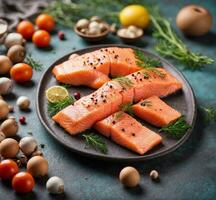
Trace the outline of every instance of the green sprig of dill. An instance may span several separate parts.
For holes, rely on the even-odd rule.
[[[120,105],[119,107],[120,111],[123,111],[121,112],[117,112],[114,116],[115,120],[117,120],[121,118],[123,116],[124,112],[129,113],[127,114],[133,115],[133,111],[132,106],[133,105],[130,101],[129,103],[125,103]]]
[[[177,35],[173,28],[172,27],[170,21],[161,15],[158,9],[159,8],[154,8],[149,12],[153,13],[151,15],[151,21],[153,25],[153,37],[157,39],[157,44],[155,47],[156,51],[157,51],[162,55],[166,56],[171,57],[185,64],[185,68],[194,70],[199,69],[204,65],[209,64],[207,65],[211,64],[215,61],[214,60],[210,58],[199,53],[195,53],[190,50]]]
[[[34,59],[30,53],[26,56],[25,60],[26,58],[26,63],[30,65],[33,69],[37,71],[41,71],[43,68],[42,69],[42,64]]]
[[[71,87],[71,85],[69,84],[60,83],[60,87],[61,86],[67,89]]]
[[[157,59],[152,58],[145,56],[141,50],[135,49],[134,50],[135,58],[137,59],[136,64],[141,67],[145,69],[153,72],[159,76],[159,77],[164,78],[165,76],[165,74],[158,70],[156,67],[161,66],[162,66],[162,63]]]
[[[73,97],[71,96],[69,96],[67,97],[62,100],[55,102],[48,102],[48,113],[51,117],[53,116],[66,107],[74,103],[75,101]]]
[[[186,132],[187,130],[191,128],[191,127],[186,121],[184,116],[181,117],[173,122],[172,122],[166,126],[161,128],[159,131],[159,132],[163,132],[167,133],[170,137],[178,139],[182,137]]]
[[[96,150],[100,151],[105,154],[109,151],[108,150],[106,143],[104,142],[102,137],[98,135],[91,133],[89,134],[83,134],[82,136],[85,140],[85,142],[88,147],[92,147]]]
[[[210,106],[206,106],[208,107],[204,107],[202,108],[205,114],[205,120],[207,123],[212,122],[216,122],[216,107]]]
[[[128,78],[126,77],[116,77],[118,78],[114,78],[113,80],[118,82],[123,88],[129,88],[133,86],[133,82]]]

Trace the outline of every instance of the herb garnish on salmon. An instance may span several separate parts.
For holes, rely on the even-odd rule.
[[[172,122],[166,126],[161,128],[161,129],[158,131],[163,132],[170,134],[168,135],[174,138],[180,138],[185,134],[187,130],[191,128],[191,124],[190,126],[186,121],[184,116],[181,116],[180,118],[173,122]]]
[[[66,107],[74,103],[75,100],[74,99],[72,96],[69,96],[60,101],[54,102],[49,102],[48,105],[48,113],[51,117],[53,116],[60,111]]]
[[[164,74],[155,68],[163,65],[162,64],[159,60],[153,58],[147,57],[145,56],[141,50],[135,49],[134,48],[134,53],[137,60],[136,63],[138,66],[148,70],[152,71],[162,78],[166,77],[165,76],[165,74]]]

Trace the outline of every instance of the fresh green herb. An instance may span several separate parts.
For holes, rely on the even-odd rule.
[[[166,77],[165,76],[165,74],[158,70],[156,67],[161,66],[162,66],[161,62],[158,60],[153,58],[147,57],[145,56],[141,50],[135,49],[134,50],[135,56],[137,60],[136,63],[139,66],[143,68],[153,72],[155,73],[162,78]]]
[[[72,96],[69,96],[62,100],[57,102],[48,102],[48,113],[51,117],[53,116],[60,111],[66,107],[74,103],[75,100],[74,99]]]
[[[135,49],[134,50],[136,60],[137,58],[137,63],[139,66],[143,66],[145,68],[153,67],[157,67],[162,65],[160,61],[156,59],[148,57],[145,56],[141,50]]]
[[[82,135],[85,140],[87,146],[92,147],[96,150],[98,150],[105,154],[109,151],[108,150],[105,142],[104,142],[102,137],[98,135],[91,133],[89,134],[84,134]]]
[[[37,71],[41,71],[42,69],[42,64],[34,60],[31,54],[29,53],[26,57],[26,63],[30,65],[33,69]]]
[[[123,104],[120,106],[120,110],[124,112],[126,112],[131,115],[133,115],[133,111],[132,106],[134,104],[130,103],[127,103]]]
[[[69,84],[60,83],[60,87],[61,86],[67,89],[71,87],[71,85]]]
[[[148,107],[152,106],[151,101],[147,100],[145,100],[139,105],[143,106],[147,106]]]
[[[133,84],[131,80],[129,78],[125,77],[119,77],[112,79],[116,81],[124,88],[129,88],[133,86]]]
[[[119,119],[123,116],[124,112],[125,112],[131,115],[133,115],[133,111],[132,106],[133,104],[129,102],[130,103],[126,103],[119,106],[121,107],[119,107],[122,112],[117,112],[114,117],[116,121],[117,120]]]
[[[203,109],[205,113],[205,121],[208,123],[212,121],[216,122],[216,108],[212,106],[206,106],[208,107],[203,107]]]
[[[184,116],[183,116],[176,120],[177,121],[172,122],[166,126],[161,128],[159,131],[161,132],[165,132],[166,133],[170,135],[168,136],[170,136],[177,139],[182,137],[186,132],[187,130],[191,128],[192,127],[188,124],[187,123]]]
[[[153,24],[153,35],[157,40],[157,44],[155,47],[156,51],[165,56],[171,57],[180,61],[184,64],[186,68],[194,70],[199,69],[202,67],[206,64],[211,64],[215,61],[214,60],[206,56],[202,55],[199,53],[195,53],[190,50],[177,35],[171,26],[171,25],[170,21],[165,18],[159,13],[158,9],[152,9],[151,11],[152,15],[151,16],[151,20]]]

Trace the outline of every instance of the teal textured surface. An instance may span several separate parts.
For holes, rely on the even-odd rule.
[[[49,135],[38,119],[35,108],[37,86],[43,72],[35,72],[31,84],[21,85],[16,84],[14,90],[14,94],[7,98],[11,104],[15,105],[15,97],[22,95],[28,96],[31,100],[31,112],[20,112],[16,106],[14,114],[17,118],[22,115],[26,116],[27,124],[24,126],[20,126],[19,135],[24,136],[28,135],[27,132],[32,132],[34,137],[41,143],[45,144],[43,151],[45,156],[49,161],[49,176],[60,176],[65,182],[65,194],[58,196],[52,196],[47,193],[45,186],[47,178],[38,179],[33,193],[22,195],[15,194],[11,188],[9,183],[0,182],[0,200],[7,199],[38,199],[42,200],[49,199],[91,200],[136,199],[167,199],[194,199],[198,200],[215,199],[216,195],[216,124],[204,125],[203,114],[199,111],[195,130],[190,138],[184,145],[174,152],[166,156],[148,161],[136,163],[117,163],[98,161],[77,155],[69,151],[62,146]],[[43,50],[37,48],[31,43],[27,43],[27,51],[32,53],[33,57],[41,62],[45,68],[49,66],[56,60],[66,54],[70,53],[75,49],[79,49],[91,45],[80,38],[70,29],[58,26],[58,30],[64,31],[66,36],[66,40],[60,41],[55,33],[52,36],[52,43],[51,48]],[[199,106],[211,104],[216,106],[216,63],[199,71],[191,71],[181,70],[193,87]],[[216,59],[216,0],[202,1],[189,1],[201,5],[202,5],[210,10],[214,18],[214,24],[211,32],[202,37],[196,38],[185,38],[182,34],[181,36],[188,46],[195,51],[200,52],[212,58]],[[122,167],[129,165],[137,167],[141,174],[141,180],[140,187],[129,189],[123,187],[118,180],[118,175]],[[172,1],[164,0],[158,2],[161,9],[167,17],[170,17],[173,22],[179,9],[188,3],[184,1]],[[152,38],[148,36],[144,36],[142,40],[135,45],[142,47],[155,53],[153,49],[154,42]],[[152,169],[158,170],[161,178],[160,182],[156,183],[151,181],[149,174]],[[104,43],[120,43],[122,41],[111,35]],[[171,59],[167,59],[179,69],[183,66]]]

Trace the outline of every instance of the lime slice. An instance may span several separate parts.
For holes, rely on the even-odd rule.
[[[61,86],[54,86],[50,87],[50,88],[46,90],[46,97],[48,100],[48,101],[53,103],[64,99],[69,96],[67,89]]]

